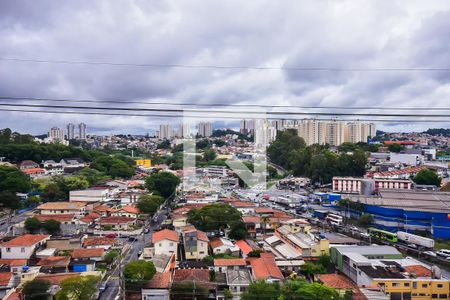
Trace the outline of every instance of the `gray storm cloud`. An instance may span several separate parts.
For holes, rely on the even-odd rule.
[[[100,61],[122,63],[286,67],[381,68],[450,68],[450,6],[447,1],[409,1],[407,6],[404,1],[226,1],[220,2],[200,1],[24,1],[0,1],[0,57],[49,60]],[[162,101],[200,103],[233,103],[347,106],[450,106],[450,72],[354,72],[278,70],[159,68],[129,66],[49,64],[0,60],[0,95],[59,98],[124,99],[124,106],[127,99],[158,99]],[[54,125],[62,126],[68,122],[83,121],[100,132],[118,132],[145,133],[163,120],[150,117],[144,118],[62,115],[47,115],[0,112],[0,127],[9,127],[26,132],[41,133]]]

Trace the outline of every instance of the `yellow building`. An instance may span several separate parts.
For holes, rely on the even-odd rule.
[[[450,299],[450,281],[439,279],[424,278],[402,279],[390,279],[378,278],[373,280],[374,285],[380,285],[385,292],[391,299],[406,300],[406,299],[417,300],[446,299]]]
[[[151,168],[152,164],[151,165],[151,160],[149,159],[138,159],[140,160],[135,160],[137,166],[139,166],[147,168]]]

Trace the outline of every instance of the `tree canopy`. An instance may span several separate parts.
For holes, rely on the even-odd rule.
[[[218,231],[221,229],[231,227],[236,224],[240,222],[241,214],[238,210],[227,204],[219,203],[214,203],[205,206],[199,209],[193,209],[189,211],[188,216],[187,222],[193,225],[197,228],[204,231]]]
[[[31,181],[29,176],[23,173],[18,169],[14,167],[0,166],[0,191],[8,191],[16,193],[19,192],[28,192],[31,188]]]
[[[22,293],[25,297],[25,299],[36,300],[47,300],[50,295],[49,291],[50,287],[51,286],[49,281],[40,279],[32,279],[34,280],[27,281],[24,285],[22,291]]]
[[[68,278],[63,280],[60,285],[60,290],[55,296],[56,300],[91,300],[96,299],[97,288],[97,284],[100,280],[99,276],[88,275],[86,276],[77,276]]]
[[[156,272],[155,266],[154,266],[153,262],[149,261],[141,260],[135,260],[127,264],[124,269],[123,274],[124,275],[127,288],[139,288],[144,286],[152,279]]]
[[[164,198],[160,196],[156,195],[141,195],[137,203],[137,207],[141,213],[145,214],[149,214],[151,215],[155,214],[159,206],[164,202]]]
[[[439,187],[441,184],[442,178],[438,176],[438,174],[432,170],[426,169],[421,169],[423,170],[419,171],[413,179],[416,184],[427,185],[434,185]]]
[[[147,177],[145,181],[145,187],[150,191],[160,195],[165,198],[168,198],[173,195],[175,191],[177,186],[180,182],[180,179],[175,175],[169,172],[159,172]]]
[[[278,132],[276,140],[268,147],[267,152],[269,157],[272,162],[285,168],[289,168],[289,163],[286,158],[290,155],[291,151],[302,149],[306,146],[305,142],[302,138],[298,136],[297,131],[293,129],[288,129],[282,132]]]

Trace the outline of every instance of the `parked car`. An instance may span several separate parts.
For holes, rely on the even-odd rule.
[[[106,234],[105,237],[110,238],[117,238],[117,234],[111,233],[110,234]]]

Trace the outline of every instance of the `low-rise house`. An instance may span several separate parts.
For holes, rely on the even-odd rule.
[[[108,217],[102,217],[99,221],[100,226],[104,228],[109,227],[113,229],[114,230],[130,230],[135,229],[132,227],[136,224],[136,220],[137,219],[133,218],[118,216],[112,216]]]
[[[105,217],[109,215],[114,209],[106,205],[101,204],[99,205],[95,205],[93,208],[93,212],[100,215],[101,216]]]
[[[187,283],[191,283],[195,282],[195,284],[206,288],[211,291],[215,291],[215,283],[210,281],[210,273],[208,269],[175,269],[172,286],[174,285]]]
[[[44,245],[46,241],[50,239],[50,235],[42,234],[26,234],[15,238],[7,242],[2,243],[0,246],[0,251],[3,259],[28,259],[34,254],[35,250]]]
[[[86,163],[80,158],[64,158],[66,159],[61,159],[60,163],[63,168],[65,173],[72,173],[79,170],[84,169],[82,168],[86,167]]]
[[[2,300],[4,296],[14,287],[13,283],[14,283],[13,277],[13,273],[9,272],[0,272],[0,297]]]
[[[239,247],[241,254],[242,257],[246,258],[250,252],[257,249],[252,248],[245,240],[238,240],[237,242],[236,240],[236,245]]]
[[[136,219],[137,218],[139,214],[139,211],[135,206],[127,205],[116,209],[115,209],[111,212],[111,216],[116,216],[127,217]]]
[[[252,270],[252,275],[255,280],[264,280],[270,282],[278,282],[283,281],[284,277],[277,265],[275,260],[273,254],[269,253],[261,253],[261,256],[258,258],[253,258],[249,259]]]
[[[248,270],[246,269],[228,269],[226,272],[226,282],[228,286],[229,290],[232,294],[233,295],[233,299],[241,299],[241,296],[243,292],[247,291],[249,286],[252,282],[252,279],[250,274]]]
[[[102,248],[106,250],[107,250],[113,247],[117,242],[118,241],[114,238],[102,237],[89,237],[83,240],[83,247],[88,249],[97,248]]]
[[[169,255],[162,254],[158,255],[154,255],[151,259],[154,265],[157,272],[163,273],[168,272],[172,272],[174,269],[176,264],[176,260],[175,253],[173,253]]]
[[[205,232],[196,229],[192,226],[187,226],[189,227],[184,228],[182,232],[183,236],[185,255],[186,259],[198,259],[196,260],[202,259],[208,255],[208,245],[209,239]]]
[[[243,268],[247,265],[245,259],[239,258],[235,258],[233,259],[214,259],[214,270],[217,272],[222,273],[226,273],[227,270],[238,270]]]
[[[70,224],[74,225],[78,224],[78,219],[75,218],[75,214],[40,214],[33,217],[36,217],[40,222],[44,222],[50,220],[54,220],[59,222],[62,224],[68,225]]]
[[[165,229],[160,231],[154,232],[152,236],[152,242],[154,249],[154,255],[166,255],[175,254],[175,257],[177,257],[177,252],[179,240],[179,236],[177,232],[167,229]]]
[[[49,240],[47,242],[46,247],[49,248],[53,248],[57,250],[58,251],[71,251],[75,249],[80,248],[82,245],[84,235],[74,235],[70,237],[59,237],[57,238],[53,237]]]
[[[291,233],[286,227],[281,227],[276,229],[275,234],[278,238],[295,249],[301,252],[303,257],[318,257],[324,254],[329,254],[329,241],[325,239],[316,240],[309,235],[301,233]]]
[[[154,299],[161,300],[170,300],[170,288],[172,280],[172,272],[166,271],[168,272],[157,272],[144,288],[142,288],[141,292],[142,296],[142,300],[150,300]]]
[[[80,248],[78,249],[74,249],[71,256],[74,260],[78,260],[89,259],[96,261],[100,261],[103,260],[103,257],[106,251],[102,248],[94,248],[88,249]]]
[[[38,261],[37,265],[41,267],[40,272],[45,273],[63,273],[68,272],[68,268],[70,263],[70,257],[68,256],[51,256],[49,257],[43,258]]]
[[[239,255],[239,247],[235,245],[232,241],[226,238],[220,237],[222,238],[218,238],[212,239],[209,243],[209,244],[212,250],[213,254],[220,254],[225,253],[233,255]]]
[[[112,190],[110,188],[106,187],[101,187],[97,188],[91,188],[83,190],[78,190],[70,191],[69,194],[69,201],[72,202],[107,202],[113,200],[112,194]]]
[[[79,220],[80,224],[87,225],[89,225],[88,226],[97,222],[98,221],[99,221],[101,216],[98,213],[92,212],[90,213]]]
[[[56,175],[61,175],[64,173],[64,169],[61,163],[58,163],[52,160],[42,161],[43,168],[46,170],[46,174],[49,175],[53,176]]]
[[[42,177],[46,175],[47,175],[47,173],[46,169],[40,168],[32,168],[28,169],[22,170],[23,173],[30,176],[30,177],[35,178]]]
[[[39,164],[31,160],[23,160],[19,165],[19,169],[23,171],[24,170],[38,168],[40,167]]]
[[[49,202],[39,205],[36,209],[42,215],[46,215],[55,214],[53,215],[63,214],[74,215],[78,217],[81,217],[85,215],[86,209],[85,204],[80,202]]]
[[[357,288],[355,284],[348,278],[347,277],[340,274],[320,274],[319,277],[319,281],[324,285],[330,287],[334,289],[338,292],[340,296],[344,296],[348,293],[352,293],[352,295],[354,291],[357,292]]]

